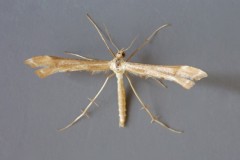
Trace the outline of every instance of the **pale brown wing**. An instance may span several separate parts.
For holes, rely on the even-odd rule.
[[[125,64],[126,70],[127,71],[138,76],[143,77],[151,77],[161,79],[170,80],[168,81],[173,81],[179,84],[186,89],[190,89],[195,83],[195,81],[197,81],[205,77],[207,77],[207,73],[197,68],[189,66],[170,66],[152,65],[126,62]]]
[[[103,71],[107,71],[110,69],[109,66],[109,61],[93,60],[72,59],[70,59],[64,58],[58,57],[45,55],[43,56],[39,56],[33,57],[29,59],[25,60],[25,64],[26,64],[33,68],[42,67],[34,72],[41,78],[44,78],[50,75],[58,72],[77,71],[89,71],[94,72]]]

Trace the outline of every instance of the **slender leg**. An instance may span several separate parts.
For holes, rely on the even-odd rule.
[[[158,28],[144,41],[140,46],[141,47],[139,47],[134,51],[132,53],[128,58],[126,61],[128,61],[139,51],[146,45],[151,41],[151,40],[158,32],[160,30],[163,28],[168,27],[166,26],[170,26],[170,24],[166,24],[164,25],[163,25]]]
[[[105,29],[106,35],[107,33],[108,38],[111,43],[115,48],[118,52],[119,50],[119,49],[112,40],[110,33],[107,28],[105,24],[103,24]]]
[[[167,85],[165,85],[163,81],[161,79],[151,78],[154,80],[163,87],[166,88],[168,88]]]
[[[85,60],[89,60],[90,61],[95,59],[92,59],[82,56],[78,54],[70,53],[72,52],[66,52],[66,51],[63,53],[70,55],[78,57]]]
[[[70,127],[76,123],[78,121],[84,116],[88,116],[87,113],[87,112],[90,107],[94,102],[99,95],[100,94],[107,83],[108,81],[114,74],[112,74],[108,76],[100,89],[95,96],[90,102],[87,106],[78,117],[77,117],[70,123],[65,127],[58,130],[61,131],[62,131]]]
[[[148,108],[143,102],[137,93],[134,87],[133,86],[131,81],[128,75],[126,74],[125,74],[130,85],[135,95],[139,101],[142,106],[142,110],[143,109],[148,113],[151,118],[151,123],[155,122],[156,123],[168,129],[173,132],[178,133],[183,133],[180,131],[178,131],[169,127],[168,125],[158,120],[157,117],[152,114]]]
[[[94,104],[98,107],[99,107],[99,105],[91,99],[89,98],[87,99],[91,102],[92,100]]]
[[[99,34],[101,38],[106,46],[108,50],[112,55],[114,58],[115,56],[115,55],[111,49],[108,45],[105,39],[104,38],[104,37],[101,32],[100,30],[94,21],[89,15],[88,13],[87,16],[87,17],[89,20],[93,25]]]

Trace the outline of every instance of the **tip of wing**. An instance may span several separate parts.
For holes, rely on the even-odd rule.
[[[194,67],[195,72],[193,74],[191,78],[196,81],[197,81],[208,76],[207,73],[199,69],[195,68]]]
[[[43,78],[44,78],[54,73],[55,73],[55,72],[54,68],[50,67],[52,63],[52,61],[51,63],[52,57],[50,56],[37,56],[33,57],[24,61],[24,63],[32,68],[43,67],[45,67],[40,69],[39,69],[35,71],[35,73],[38,77]]]
[[[199,80],[203,78],[208,77],[208,74],[205,72],[201,70],[200,70],[199,74],[196,76],[195,80]]]
[[[181,85],[183,88],[188,89],[192,88],[195,84],[195,82],[191,80],[183,78],[178,77],[177,79],[176,77],[174,81]]]
[[[43,78],[45,78],[50,75],[54,73],[54,70],[51,68],[41,68],[43,69],[36,70],[35,73],[38,77]]]
[[[178,83],[184,87],[185,89],[189,89],[195,85],[195,81],[201,80],[201,79],[206,77],[208,76],[206,72],[205,72],[200,69],[194,67],[188,66],[182,66],[177,73],[177,75],[181,77],[182,78],[178,78]]]
[[[183,78],[185,78],[189,79],[193,81],[197,81],[205,77],[207,77],[207,73],[203,71],[200,69],[194,67],[188,66],[181,66],[181,68],[177,71],[177,75]]]
[[[24,63],[33,68],[39,67],[48,66],[52,63],[52,59],[54,59],[50,56],[36,56],[34,57],[33,57],[24,61]]]
[[[30,59],[25,60],[24,63],[32,68],[34,68],[38,66],[31,57]]]

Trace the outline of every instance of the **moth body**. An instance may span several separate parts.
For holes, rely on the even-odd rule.
[[[121,73],[116,73],[117,83],[118,100],[118,104],[119,116],[119,127],[123,127],[125,126],[126,118],[126,96],[124,84],[123,78],[123,74]]]
[[[125,126],[126,118],[126,96],[124,84],[123,77],[123,75],[125,71],[125,63],[124,59],[125,55],[124,50],[123,48],[116,53],[116,57],[110,62],[110,69],[115,73],[117,80],[117,85],[118,101],[119,119],[119,127],[123,127]]]
[[[102,86],[94,97],[90,101],[81,114],[65,127],[60,129],[60,131],[67,129],[78,121],[84,116],[87,116],[87,112],[90,107],[95,101],[102,91],[106,85],[109,79],[115,74],[117,81],[118,104],[119,118],[119,127],[124,127],[126,120],[126,96],[123,77],[126,77],[133,92],[140,103],[142,107],[147,113],[150,117],[152,122],[154,122],[176,133],[183,133],[180,131],[174,130],[167,125],[156,118],[150,111],[148,107],[141,99],[134,88],[132,83],[128,75],[128,73],[135,75],[142,78],[151,78],[161,83],[162,84],[161,80],[167,80],[175,82],[180,85],[185,89],[189,89],[195,85],[195,82],[199,80],[208,76],[206,72],[202,71],[202,70],[191,66],[183,65],[171,66],[146,64],[129,62],[130,59],[146,45],[148,44],[153,37],[157,34],[159,30],[170,25],[166,24],[158,28],[137,48],[130,54],[128,58],[124,59],[125,53],[132,45],[136,38],[132,41],[129,47],[120,49],[114,44],[109,33],[105,27],[109,42],[110,41],[117,51],[117,53],[114,53],[107,43],[99,28],[98,27],[91,17],[87,13],[87,17],[96,29],[109,52],[113,57],[112,61],[104,60],[99,60],[86,57],[68,52],[64,52],[66,53],[78,57],[78,59],[73,59],[46,55],[36,56],[29,59],[25,60],[25,64],[26,64],[33,68],[38,68],[35,72],[40,78],[44,78],[58,72],[88,71],[89,72],[105,72],[110,70],[114,73],[108,75]]]

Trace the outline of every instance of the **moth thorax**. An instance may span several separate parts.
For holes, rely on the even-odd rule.
[[[116,70],[123,70],[123,63],[124,63],[123,59],[116,59],[115,64]]]
[[[111,60],[111,65],[110,66],[111,70],[112,70],[116,73],[124,73],[125,68],[124,63],[126,62],[122,59],[115,58],[112,62]]]

